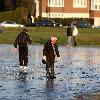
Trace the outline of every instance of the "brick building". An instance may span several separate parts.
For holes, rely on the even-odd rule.
[[[41,17],[56,18],[94,18],[94,25],[96,26],[100,26],[100,0],[36,0],[36,6],[37,4],[36,10],[37,14],[36,12],[36,17],[41,16]]]

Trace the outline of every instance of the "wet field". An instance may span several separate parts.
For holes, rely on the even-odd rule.
[[[45,75],[46,71],[45,72],[45,67],[46,66],[41,63],[42,57],[43,46],[35,45],[29,45],[29,69],[27,70],[28,74],[21,76],[19,73],[20,69],[19,68],[18,55],[18,51],[14,49],[13,45],[0,45],[0,100],[100,100],[100,98],[98,99],[93,99],[89,94],[87,97],[87,94],[92,93],[96,93],[100,92],[100,48],[84,47],[80,47],[68,48],[64,46],[59,46],[59,51],[61,56],[59,61],[55,64],[55,69],[56,79],[52,80],[47,80]]]

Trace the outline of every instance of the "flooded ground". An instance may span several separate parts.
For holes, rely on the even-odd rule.
[[[30,45],[29,48],[29,65],[28,74],[24,76],[24,78],[20,76],[19,72],[18,51],[16,51],[13,47],[13,45],[0,45],[0,100],[100,100],[100,95],[97,99],[93,99],[94,94],[100,92],[100,48],[82,47],[68,48],[64,46],[60,46],[59,49],[61,57],[60,56],[60,61],[58,61],[55,65],[55,69],[56,79],[52,80],[47,80],[45,75],[46,71],[45,70],[45,65],[41,64],[43,46],[35,45]],[[92,96],[88,94],[93,93],[93,95]]]

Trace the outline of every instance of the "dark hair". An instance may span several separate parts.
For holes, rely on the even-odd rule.
[[[28,32],[28,30],[27,29],[23,29],[23,32]]]

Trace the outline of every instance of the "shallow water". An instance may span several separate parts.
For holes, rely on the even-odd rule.
[[[29,45],[29,65],[28,74],[23,76],[20,76],[19,72],[18,51],[12,46],[14,45],[0,45],[0,100],[87,100],[87,99],[77,99],[78,95],[80,95],[93,92],[99,92],[100,90],[100,60],[99,62],[100,56],[100,48],[82,47],[68,48],[64,46],[59,46],[59,51],[61,56],[59,61],[55,64],[55,69],[56,79],[52,80],[47,80],[45,76],[46,71],[45,70],[45,65],[41,64],[43,46],[41,45]],[[88,98],[88,100],[91,100],[89,97]]]

